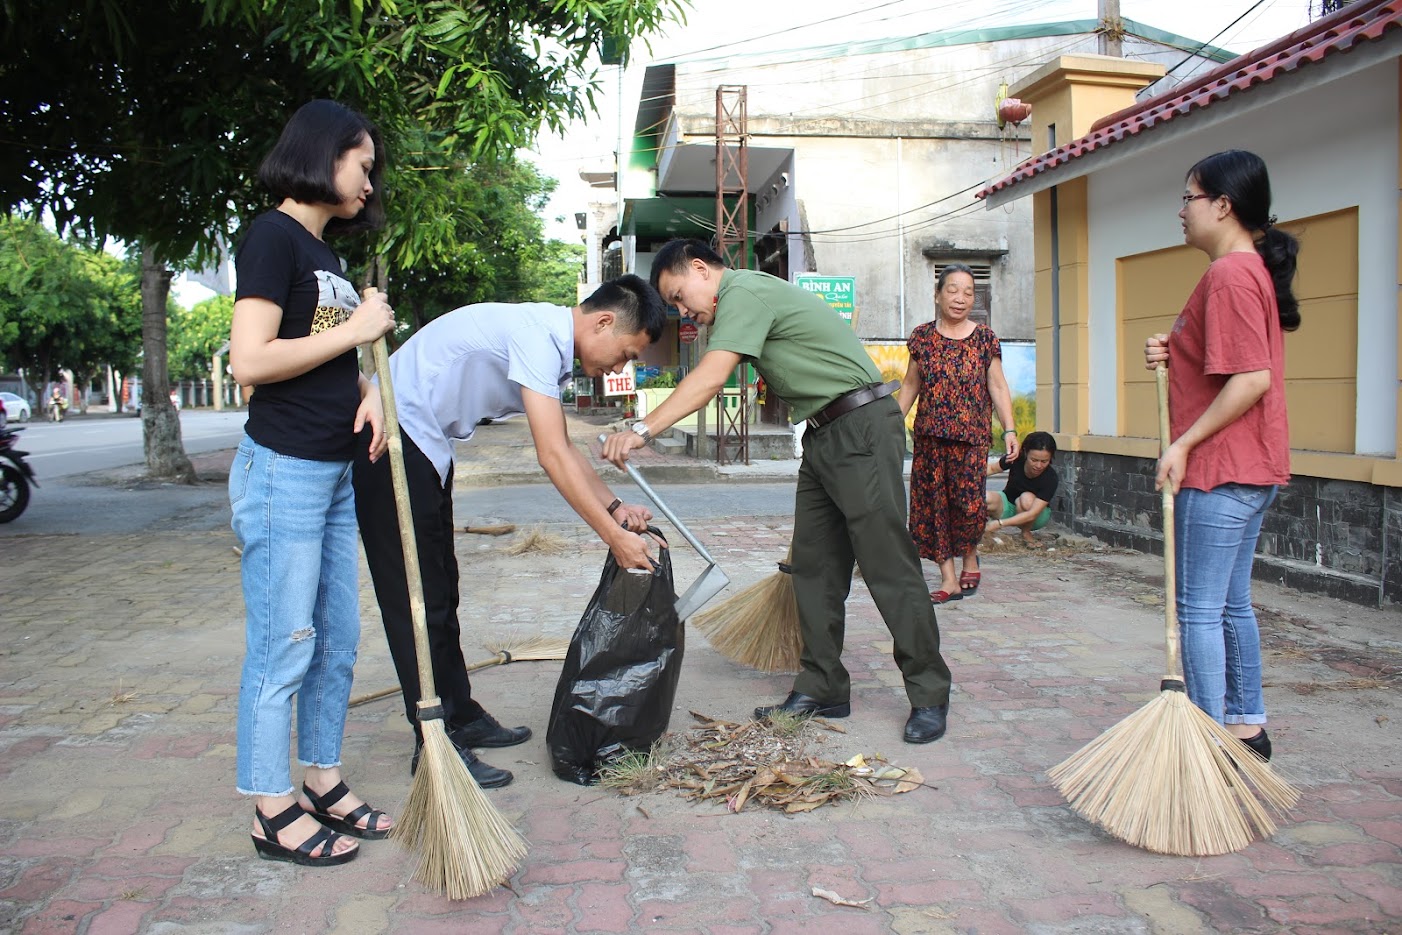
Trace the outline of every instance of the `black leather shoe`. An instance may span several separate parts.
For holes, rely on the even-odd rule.
[[[904,739],[906,743],[920,744],[932,742],[945,735],[948,704],[935,706],[913,707],[904,729]]]
[[[482,717],[467,724],[449,730],[449,736],[457,748],[499,748],[512,746],[522,743],[531,738],[532,734],[531,730],[524,726],[513,728],[504,727],[489,714],[484,713]]]
[[[1239,738],[1241,742],[1253,751],[1265,761],[1269,762],[1272,754],[1272,745],[1264,726],[1258,734],[1248,739]]]
[[[458,755],[479,787],[486,789],[503,787],[511,783],[514,778],[513,774],[509,771],[493,767],[478,758],[467,748],[458,748]],[[415,775],[419,763],[423,745],[421,740],[416,743],[416,747],[411,762],[411,776]]]
[[[850,715],[850,703],[826,704],[818,700],[792,690],[783,703],[775,705],[757,707],[753,712],[755,720],[763,720],[775,712],[779,712],[805,718],[815,716],[831,718],[843,718]]]

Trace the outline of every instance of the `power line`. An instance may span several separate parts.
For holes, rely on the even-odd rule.
[[[1200,45],[1158,79],[1140,91],[1139,95],[1144,95],[1148,90],[1167,78],[1188,62],[1199,56],[1203,49],[1209,46],[1230,29],[1269,0],[1257,0],[1254,4],[1215,35]]]

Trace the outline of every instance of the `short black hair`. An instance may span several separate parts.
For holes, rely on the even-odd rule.
[[[692,259],[699,259],[715,268],[725,268],[726,264],[723,258],[708,244],[700,240],[693,239],[676,239],[668,242],[654,255],[650,276],[651,284],[655,289],[660,287],[660,275],[664,272],[679,274],[685,271]]]
[[[1046,451],[1053,457],[1058,449],[1054,438],[1050,433],[1043,431],[1033,431],[1024,437],[1020,450],[1019,460],[1029,451]]]
[[[628,274],[604,283],[580,305],[585,313],[611,311],[616,315],[615,332],[627,334],[647,333],[651,344],[660,339],[666,320],[666,306],[658,292],[638,275]]]
[[[384,168],[385,152],[379,131],[365,116],[335,101],[313,100],[300,107],[287,122],[277,143],[264,159],[258,170],[259,181],[280,201],[289,198],[301,203],[338,205],[342,202],[335,183],[337,162],[346,152],[358,146],[368,137],[374,146],[375,162],[370,174],[371,193],[361,211],[352,219],[331,218],[327,223],[326,233],[333,234],[380,228],[384,222],[381,182]]]

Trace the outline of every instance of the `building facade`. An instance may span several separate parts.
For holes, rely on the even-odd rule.
[[[1186,170],[1203,156],[1233,147],[1257,152],[1270,168],[1275,215],[1302,242],[1296,284],[1304,325],[1286,339],[1292,482],[1269,514],[1259,545],[1257,575],[1370,603],[1402,599],[1402,484],[1399,346],[1399,191],[1402,187],[1399,100],[1402,13],[1396,3],[1364,0],[1163,95],[1136,103],[1118,64],[1089,57],[1064,58],[1025,78],[1012,90],[1033,102],[1032,133],[1057,144],[980,193],[995,211],[1018,201],[1034,205],[1038,426],[1057,434],[1065,484],[1054,508],[1079,530],[1140,548],[1159,549],[1157,494],[1152,489],[1157,430],[1153,376],[1142,367],[1142,347],[1148,334],[1168,331],[1208,260],[1184,244],[1177,214]]]

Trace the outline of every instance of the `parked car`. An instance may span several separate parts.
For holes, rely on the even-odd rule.
[[[3,410],[9,420],[22,423],[30,421],[31,416],[31,408],[28,402],[16,394],[8,392],[0,392],[0,403],[3,403]]]

